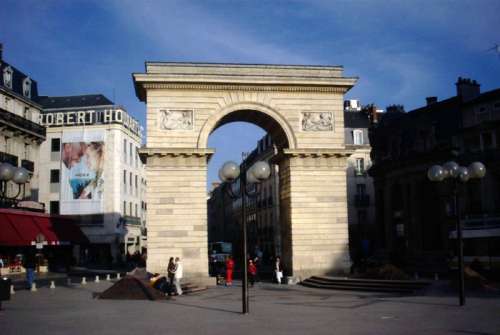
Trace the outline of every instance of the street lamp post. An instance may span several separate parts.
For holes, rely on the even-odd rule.
[[[19,196],[22,192],[24,196],[25,187],[25,183],[29,180],[30,176],[29,171],[22,167],[15,167],[9,163],[0,163],[0,207],[6,207],[7,201],[16,201]],[[11,181],[18,185],[18,190],[15,196],[9,196],[7,190],[7,186],[9,181]]]
[[[247,238],[246,215],[246,210],[245,197],[255,197],[260,192],[259,184],[270,177],[271,172],[269,164],[263,161],[259,161],[249,167],[244,163],[241,166],[241,172],[239,165],[233,161],[225,162],[219,172],[219,178],[229,186],[226,189],[230,197],[234,199],[241,198],[241,207],[242,236],[243,242],[242,246],[243,252],[243,258],[242,263],[243,267],[242,290],[242,314],[249,314],[248,276],[247,259]],[[239,178],[239,185],[237,193],[232,188],[234,182]],[[256,189],[252,192],[247,187],[251,185],[256,185]]]
[[[443,166],[435,165],[428,169],[427,175],[429,179],[434,182],[440,182],[448,178],[452,179],[453,185],[453,196],[456,230],[457,234],[456,238],[457,242],[458,271],[459,291],[459,303],[461,307],[465,304],[464,273],[464,264],[463,247],[462,228],[460,218],[460,214],[458,196],[458,191],[459,183],[466,183],[470,178],[480,179],[484,177],[486,173],[486,167],[480,162],[475,162],[466,167],[461,167],[454,161],[446,162]]]

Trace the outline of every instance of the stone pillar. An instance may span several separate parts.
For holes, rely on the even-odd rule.
[[[349,253],[346,184],[346,157],[338,154],[317,152],[313,153],[298,154],[294,153],[280,163],[280,192],[282,227],[286,233],[284,235],[284,244],[285,248],[284,255],[291,255],[288,261],[293,269],[293,276],[300,280],[313,275],[347,273],[351,265]]]
[[[143,153],[147,158],[146,172],[147,178],[147,197],[148,209],[147,213],[148,231],[148,249],[147,268],[149,272],[166,274],[169,257],[180,257],[183,264],[185,280],[200,284],[215,284],[214,280],[208,277],[207,204],[206,199],[207,158],[209,150],[205,149],[204,152],[194,149],[171,150],[165,149],[143,149]]]

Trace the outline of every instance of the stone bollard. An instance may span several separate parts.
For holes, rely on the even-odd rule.
[[[99,283],[100,281],[100,279],[98,275],[96,275],[95,278],[95,283]]]
[[[110,281],[111,279],[110,274],[107,274],[106,277],[106,281]]]
[[[436,273],[434,275],[434,280],[438,281],[439,279],[439,275],[440,274]]]
[[[54,281],[51,281],[49,289],[50,288],[51,289],[55,289],[56,288],[55,283]]]
[[[87,284],[86,277],[82,277],[81,285],[82,283],[82,285],[86,285]]]
[[[10,294],[12,295],[16,294],[15,293],[14,285],[10,285]]]
[[[67,278],[67,286],[71,286],[72,284],[71,278]]]
[[[33,282],[32,286],[31,287],[31,291],[33,292],[37,292],[36,282]]]
[[[117,273],[116,278],[117,279],[119,280],[121,278],[120,273]]]

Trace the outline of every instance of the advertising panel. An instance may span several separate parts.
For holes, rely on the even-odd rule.
[[[82,130],[80,131],[64,131],[62,137],[61,160],[61,172],[60,213],[64,215],[73,214],[88,214],[103,213],[104,208],[103,203],[104,184],[105,138],[105,130]]]

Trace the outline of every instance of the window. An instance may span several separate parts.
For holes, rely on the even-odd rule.
[[[25,144],[24,149],[24,157],[26,160],[30,160],[31,149],[30,144]]]
[[[61,141],[60,143],[60,138],[52,138],[51,141],[51,152],[60,152],[60,147]]]
[[[364,144],[363,137],[363,131],[359,129],[355,129],[357,130],[353,130],[353,143],[356,145],[362,145]]]
[[[133,145],[131,142],[129,145],[129,164],[132,165],[133,165]]]
[[[130,189],[132,189],[133,183],[133,176],[132,172],[130,172],[129,179]]]
[[[482,107],[478,109],[475,114],[476,118],[476,122],[480,122],[490,120],[490,111],[484,107]]]
[[[59,201],[50,201],[50,214],[60,214],[59,211]]]
[[[485,133],[481,133],[481,140],[482,150],[488,150],[494,148],[495,148],[495,140],[492,132],[485,132]]]
[[[365,173],[364,163],[364,159],[362,158],[356,158],[356,162],[355,173],[357,175],[364,175]]]
[[[127,191],[127,187],[126,189],[127,183],[127,173],[125,169],[123,172],[123,180],[124,190],[125,194]]]
[[[25,107],[24,109],[23,116],[25,119],[29,119],[30,120],[31,118],[30,111],[29,107]]]
[[[123,215],[126,216],[126,201],[123,201]]]
[[[4,67],[3,74],[4,86],[9,88],[12,89],[12,83],[13,71],[11,67],[9,66],[5,68]]]
[[[132,212],[133,214],[132,209],[132,204],[130,201],[129,206],[129,215],[132,216],[133,215]]]
[[[367,214],[365,210],[358,210],[357,214],[358,218],[358,224],[366,224],[367,222],[366,223],[367,218]]]
[[[138,217],[138,206],[139,205],[135,204],[135,217]]]
[[[137,169],[138,165],[139,155],[138,147],[135,147],[135,159],[134,157],[135,162],[135,166]]]
[[[356,190],[358,195],[365,195],[366,193],[366,185],[364,184],[357,184],[356,186]]]
[[[136,174],[135,179],[135,186],[137,192],[138,186],[138,177]]]
[[[28,77],[26,77],[23,81],[23,95],[28,98],[31,98],[31,87],[32,83],[30,78]]]
[[[126,164],[127,156],[127,143],[126,139],[124,139],[123,144],[123,160]]]
[[[59,183],[60,181],[60,170],[58,169],[52,169],[54,170],[50,170],[50,183]]]

